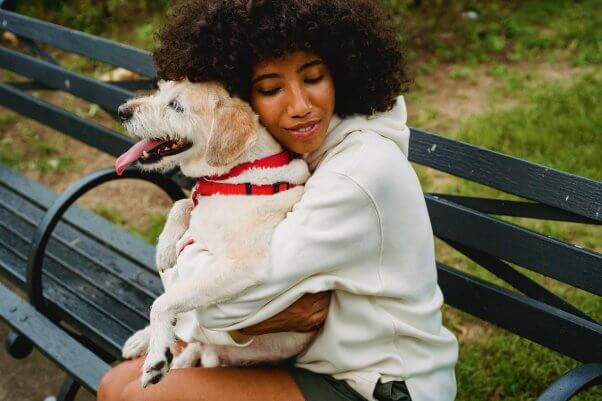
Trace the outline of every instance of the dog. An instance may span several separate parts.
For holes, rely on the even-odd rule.
[[[231,95],[217,82],[193,83],[185,79],[181,81],[159,81],[159,91],[149,96],[131,99],[119,107],[118,114],[129,134],[140,141],[118,158],[115,165],[117,173],[121,174],[127,166],[137,161],[144,170],[166,171],[178,166],[184,175],[198,179],[191,198],[177,201],[170,211],[156,248],[156,265],[163,277],[176,269],[179,259],[193,248],[198,252],[211,256],[211,262],[191,271],[185,280],[174,281],[153,303],[150,314],[150,325],[131,336],[123,346],[123,356],[128,359],[146,354],[141,380],[143,387],[160,382],[171,367],[206,366],[236,366],[287,359],[301,353],[316,333],[276,333],[258,336],[246,347],[191,343],[173,360],[172,349],[176,341],[174,326],[180,316],[195,309],[225,301],[266,280],[269,272],[269,243],[274,228],[301,198],[304,184],[310,175],[307,165],[302,159],[292,159],[262,125],[248,103]]]

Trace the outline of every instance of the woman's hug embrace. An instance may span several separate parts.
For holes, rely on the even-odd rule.
[[[118,173],[136,161],[144,168],[163,170],[179,166],[184,175],[197,179],[190,198],[175,202],[157,245],[157,264],[166,291],[153,303],[149,327],[133,335],[123,349],[128,360],[114,367],[102,380],[99,400],[383,400],[452,401],[456,392],[454,370],[458,351],[456,337],[441,324],[442,295],[437,283],[432,230],[420,184],[407,158],[409,133],[403,96],[406,80],[400,44],[376,1],[300,1],[204,0],[181,2],[158,36],[160,43],[153,55],[161,82],[155,95],[129,100],[118,110],[123,123],[138,143],[116,161]],[[330,300],[327,312],[309,326],[292,322],[309,294]]]
[[[258,122],[250,107],[239,99],[231,98],[221,86],[214,84],[192,83],[185,81],[161,83],[159,92],[153,96],[135,99],[120,107],[121,120],[139,142],[116,161],[117,173],[122,172],[127,164],[138,159],[145,169],[171,169],[176,163],[185,175],[199,178],[190,199],[180,200],[174,204],[158,241],[156,259],[166,290],[152,305],[150,327],[134,334],[124,347],[124,357],[129,358],[147,355],[143,368],[142,385],[157,384],[172,365],[180,368],[198,366],[241,365],[286,359],[301,353],[314,333],[277,333],[260,336],[244,347],[214,347],[216,334],[210,335],[187,313],[235,298],[250,288],[265,283],[269,273],[269,242],[274,228],[301,198],[304,183],[309,175],[307,165],[302,159],[292,159]],[[176,335],[189,343],[184,351],[173,360]]]

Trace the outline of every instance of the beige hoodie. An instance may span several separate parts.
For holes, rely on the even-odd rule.
[[[195,339],[232,344],[232,340],[225,333],[258,323],[283,310],[304,294],[334,289],[328,316],[323,328],[308,350],[297,358],[297,366],[346,381],[369,401],[377,381],[405,380],[413,401],[450,401],[455,398],[456,390],[454,371],[458,350],[457,340],[441,323],[442,294],[437,284],[433,236],[424,198],[416,175],[407,159],[409,138],[404,100],[400,97],[392,110],[369,117],[358,115],[343,119],[333,116],[324,142],[317,151],[304,155],[314,173],[307,182],[302,199],[276,228],[272,238],[271,269],[268,282],[250,290],[233,300],[195,312],[197,322],[205,328],[221,332],[222,336],[208,330]]]

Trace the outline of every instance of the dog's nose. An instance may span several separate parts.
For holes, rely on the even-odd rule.
[[[133,110],[126,105],[128,104],[122,104],[118,109],[118,116],[122,123],[130,119],[133,115]]]

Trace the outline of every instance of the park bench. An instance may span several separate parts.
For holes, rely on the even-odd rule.
[[[438,262],[439,283],[447,304],[579,361],[581,365],[562,376],[540,395],[538,401],[565,400],[586,387],[602,382],[602,325],[516,269],[516,265],[591,293],[591,297],[602,297],[602,254],[539,234],[499,217],[512,216],[600,225],[602,221],[602,184],[598,182],[412,128],[409,155],[410,161],[523,198],[514,201],[429,193],[425,195],[435,235],[450,246],[508,284],[509,289]],[[120,347],[132,333],[146,325],[150,304],[163,289],[154,267],[154,248],[98,215],[72,204],[83,194],[105,182],[125,178],[146,180],[162,188],[172,199],[184,198],[191,183],[176,172],[150,175],[131,168],[120,178],[109,168],[80,179],[60,195],[0,163],[0,316],[12,329],[6,340],[6,348],[15,358],[27,357],[33,345],[67,372],[68,377],[59,393],[58,400],[72,400],[81,385],[95,393],[101,376],[120,355]],[[60,90],[95,104],[116,117],[117,106],[136,94],[132,91],[151,88],[155,71],[147,52],[0,8],[0,29],[14,33],[28,49],[25,53],[0,45],[0,68],[25,76],[27,81],[0,83],[0,104],[110,155],[119,156],[133,141],[110,129],[28,94],[28,90]],[[41,46],[52,46],[137,73],[150,79],[124,82],[102,82],[65,68]]]

